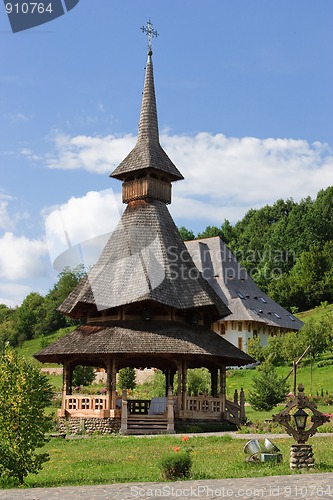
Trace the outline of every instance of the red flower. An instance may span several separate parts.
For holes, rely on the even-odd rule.
[[[182,442],[187,442],[189,438],[187,437],[189,436],[185,436],[183,437],[182,438]]]
[[[176,447],[175,445],[174,450],[176,452],[180,451],[180,449],[177,445]]]

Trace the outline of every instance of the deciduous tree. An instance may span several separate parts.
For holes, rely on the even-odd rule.
[[[0,360],[0,476],[15,478],[21,485],[28,473],[36,473],[41,469],[44,462],[48,460],[48,455],[44,453],[36,453],[35,450],[42,447],[46,442],[45,433],[51,428],[51,419],[44,414],[45,407],[51,403],[53,392],[47,378],[38,368],[18,355],[10,346],[6,346]]]

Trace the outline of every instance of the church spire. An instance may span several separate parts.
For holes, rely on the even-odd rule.
[[[145,80],[142,100],[138,136],[138,142],[147,141],[157,145],[159,145],[159,135],[156,102],[154,83],[152,56],[152,53],[151,49],[148,53],[148,58],[146,68]]]
[[[167,203],[171,203],[171,182],[184,178],[162,148],[159,142],[159,134],[154,82],[151,43],[152,37],[159,35],[152,29],[152,25],[149,20],[146,27],[141,28],[148,36],[148,58],[146,69],[144,86],[141,109],[137,143],[133,149],[129,154],[112,173],[111,177],[123,180],[123,201],[127,203],[136,199],[158,199]],[[157,179],[161,184],[163,194],[159,194],[160,188],[157,189]],[[143,183],[143,179],[149,180]],[[135,180],[140,180],[140,182],[135,182]]]

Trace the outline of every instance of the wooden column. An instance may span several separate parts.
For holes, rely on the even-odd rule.
[[[70,366],[68,362],[65,362],[63,366],[63,375],[62,396],[62,401],[61,416],[65,416],[65,407],[66,395],[69,394],[70,382]]]
[[[72,395],[73,375],[74,368],[70,365],[69,366],[68,383],[67,390],[67,394]]]
[[[186,360],[183,360],[182,365],[182,410],[185,411],[186,409],[186,397],[187,393],[186,389],[187,379],[187,365]]]
[[[116,400],[117,396],[116,391],[116,376],[117,372],[116,367],[116,359],[113,357],[111,361],[111,409],[116,409]]]
[[[170,371],[171,370],[168,369],[164,370],[165,382],[165,395],[167,398],[168,394],[168,390],[170,383]]]
[[[225,365],[221,365],[220,368],[220,398],[222,398],[222,409],[223,413],[225,411],[226,395],[226,369]]]
[[[177,374],[178,378],[177,383],[177,408],[178,412],[183,408],[181,407],[182,401],[182,364],[180,361],[178,364],[178,370]]]
[[[168,393],[170,386],[173,392],[174,383],[174,380],[175,370],[169,369],[168,369],[164,371],[165,379],[165,392],[166,398],[168,395]]]
[[[108,357],[106,364],[106,371],[107,375],[106,390],[107,388],[106,397],[106,409],[108,412],[111,408],[112,394],[112,379],[111,375],[112,365],[112,360]]]
[[[210,371],[211,379],[211,396],[213,397],[217,397],[218,395],[218,371],[216,368],[212,368]]]
[[[240,395],[240,421],[242,424],[245,420],[245,397],[244,393],[243,388],[241,388]]]
[[[171,387],[169,387],[167,399],[167,432],[170,433],[175,433],[174,424],[174,406],[173,395]]]
[[[122,403],[121,422],[121,427],[120,432],[124,434],[127,434],[127,430],[128,426],[127,421],[128,417],[127,400],[127,390],[125,389],[123,389],[122,398]]]
[[[174,387],[174,379],[176,372],[176,370],[172,369],[170,369],[170,386],[172,390],[173,393]]]

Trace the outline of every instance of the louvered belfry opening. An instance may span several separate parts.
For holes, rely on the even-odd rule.
[[[64,364],[63,400],[60,414],[62,418],[95,417],[120,421],[124,432],[127,428],[125,410],[141,413],[131,400],[122,405],[121,396],[116,393],[116,374],[123,367],[150,367],[161,369],[165,375],[165,398],[168,392],[168,432],[172,432],[174,419],[190,420],[194,418],[239,421],[239,408],[226,400],[225,379],[225,366],[245,365],[255,361],[210,329],[212,323],[230,313],[229,309],[197,269],[168,211],[167,204],[171,203],[171,183],[184,178],[160,145],[151,50],[149,50],[144,86],[137,143],[133,149],[112,173],[111,177],[122,181],[123,201],[128,206],[95,265],[59,308],[60,312],[81,320],[83,324],[75,330],[37,353],[35,357],[42,362],[54,362]],[[72,395],[71,380],[73,369],[80,364],[103,368],[107,374],[107,392],[105,396],[87,398]],[[187,369],[205,367],[211,372],[211,395],[189,399],[187,392]],[[149,413],[150,403],[142,404],[143,414]]]

